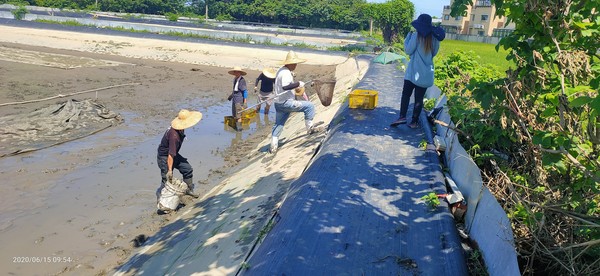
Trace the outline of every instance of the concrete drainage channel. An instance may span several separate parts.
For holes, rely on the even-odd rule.
[[[27,21],[46,20],[60,22],[76,22],[80,24],[100,28],[110,28],[162,34],[168,34],[177,33],[183,36],[192,35],[200,38],[235,41],[246,41],[250,43],[286,45],[293,45],[297,44],[308,45],[323,49],[331,47],[350,45],[365,46],[364,42],[357,41],[360,34],[336,32],[332,30],[278,28],[277,26],[257,26],[220,22],[213,24],[203,24],[195,23],[189,19],[180,19],[184,22],[174,22],[166,21],[164,17],[152,16],[140,16],[144,19],[133,19],[129,21],[123,19],[124,14],[99,12],[95,14],[74,12],[66,12],[54,9],[31,6],[26,6],[28,13],[23,16],[22,20]],[[14,19],[12,12],[17,7],[4,3],[0,8],[0,18]]]

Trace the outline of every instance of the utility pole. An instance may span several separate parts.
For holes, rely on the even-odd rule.
[[[205,20],[208,20],[208,0],[205,0]]]

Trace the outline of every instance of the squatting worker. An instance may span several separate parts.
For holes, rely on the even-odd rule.
[[[228,98],[228,100],[232,101],[232,116],[237,119],[236,126],[237,131],[242,131],[242,115],[241,111],[243,110],[247,103],[247,98],[248,96],[246,80],[242,77],[247,74],[241,67],[236,66],[231,70],[227,72],[234,76],[233,83],[233,90],[231,94]]]
[[[194,186],[193,181],[193,170],[187,159],[180,155],[179,151],[185,138],[184,130],[195,125],[201,120],[202,116],[200,112],[182,109],[171,123],[171,127],[165,132],[158,148],[157,163],[161,171],[162,184],[161,188],[164,186],[166,181],[171,181],[173,177],[173,168],[177,169],[183,176],[183,180],[188,186],[187,194],[197,198],[199,196],[193,193]]]
[[[265,101],[265,105],[264,114],[268,114],[273,101],[270,99],[273,95],[273,89],[276,73],[276,71],[272,68],[264,68],[260,75],[257,78],[255,82],[254,92],[256,93],[258,89],[258,84],[260,81],[260,87],[259,98],[260,102]],[[259,113],[261,108],[262,103],[256,106],[256,112]]]
[[[278,70],[275,80],[275,91],[276,97],[274,101],[274,105],[276,109],[276,118],[272,133],[272,138],[270,146],[270,152],[275,153],[278,148],[279,137],[283,130],[284,125],[292,112],[303,112],[304,116],[307,133],[311,134],[321,129],[313,127],[313,119],[315,115],[315,107],[313,103],[309,101],[300,101],[296,100],[294,90],[298,88],[303,88],[305,83],[301,81],[297,82],[294,81],[292,72],[296,69],[298,63],[302,63],[306,61],[305,59],[300,59],[294,51],[289,51],[283,63],[283,67]]]
[[[405,73],[404,82],[401,99],[400,113],[399,118],[389,126],[396,126],[407,123],[406,115],[413,90],[415,91],[415,97],[412,117],[409,128],[418,128],[418,119],[423,107],[423,101],[426,90],[434,84],[434,70],[433,59],[439,51],[440,43],[445,37],[445,33],[442,27],[433,27],[431,15],[426,14],[422,14],[410,24],[416,29],[416,32],[411,32],[406,36],[404,44],[406,53],[411,56]]]

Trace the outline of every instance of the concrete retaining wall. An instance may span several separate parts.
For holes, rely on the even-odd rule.
[[[450,171],[451,176],[467,201],[467,212],[465,216],[466,229],[471,238],[477,243],[485,261],[489,273],[493,276],[520,275],[512,231],[510,222],[506,214],[487,187],[483,186],[480,170],[460,143],[456,132],[449,128],[437,124],[434,129],[438,135],[445,140],[446,148],[444,155],[445,161]],[[447,99],[436,86],[428,89],[427,98],[437,98],[436,107],[445,106]],[[453,127],[455,127],[446,108],[436,118]]]
[[[183,24],[189,26],[177,26],[166,23],[171,23],[162,16],[150,15],[143,15],[143,18],[152,20],[152,23],[134,22],[115,20],[103,20],[107,17],[120,18],[123,14],[97,12],[92,14],[102,16],[94,19],[91,14],[71,12],[55,9],[31,6],[25,6],[29,12],[21,19],[26,21],[47,20],[60,22],[73,21],[81,24],[103,28],[122,28],[126,30],[145,31],[153,33],[166,33],[173,32],[200,36],[208,39],[231,40],[247,40],[254,43],[283,45],[304,44],[324,48],[357,43],[353,38],[357,34],[346,34],[339,32],[330,32],[326,30],[308,29],[284,29],[273,26],[252,26],[231,22],[216,22],[211,19],[210,27],[194,26]],[[0,7],[0,18],[13,19],[14,17],[11,11],[15,6],[3,3]],[[325,39],[320,41],[308,39],[303,39],[302,35],[306,35],[325,38],[332,38],[333,42],[329,42]],[[296,37],[272,35],[274,34],[299,35]],[[182,22],[192,22],[192,19],[180,18]]]
[[[469,35],[455,34],[451,34],[447,33],[446,35],[446,39],[455,40],[459,40],[473,42],[477,42],[497,45],[501,38],[500,37],[480,36]]]

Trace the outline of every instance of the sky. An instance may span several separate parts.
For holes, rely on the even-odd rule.
[[[432,16],[436,16],[440,19],[442,17],[443,5],[450,5],[450,0],[411,0],[415,7],[415,17],[423,13],[426,13]],[[367,2],[374,3],[382,3],[388,0],[367,0]]]

